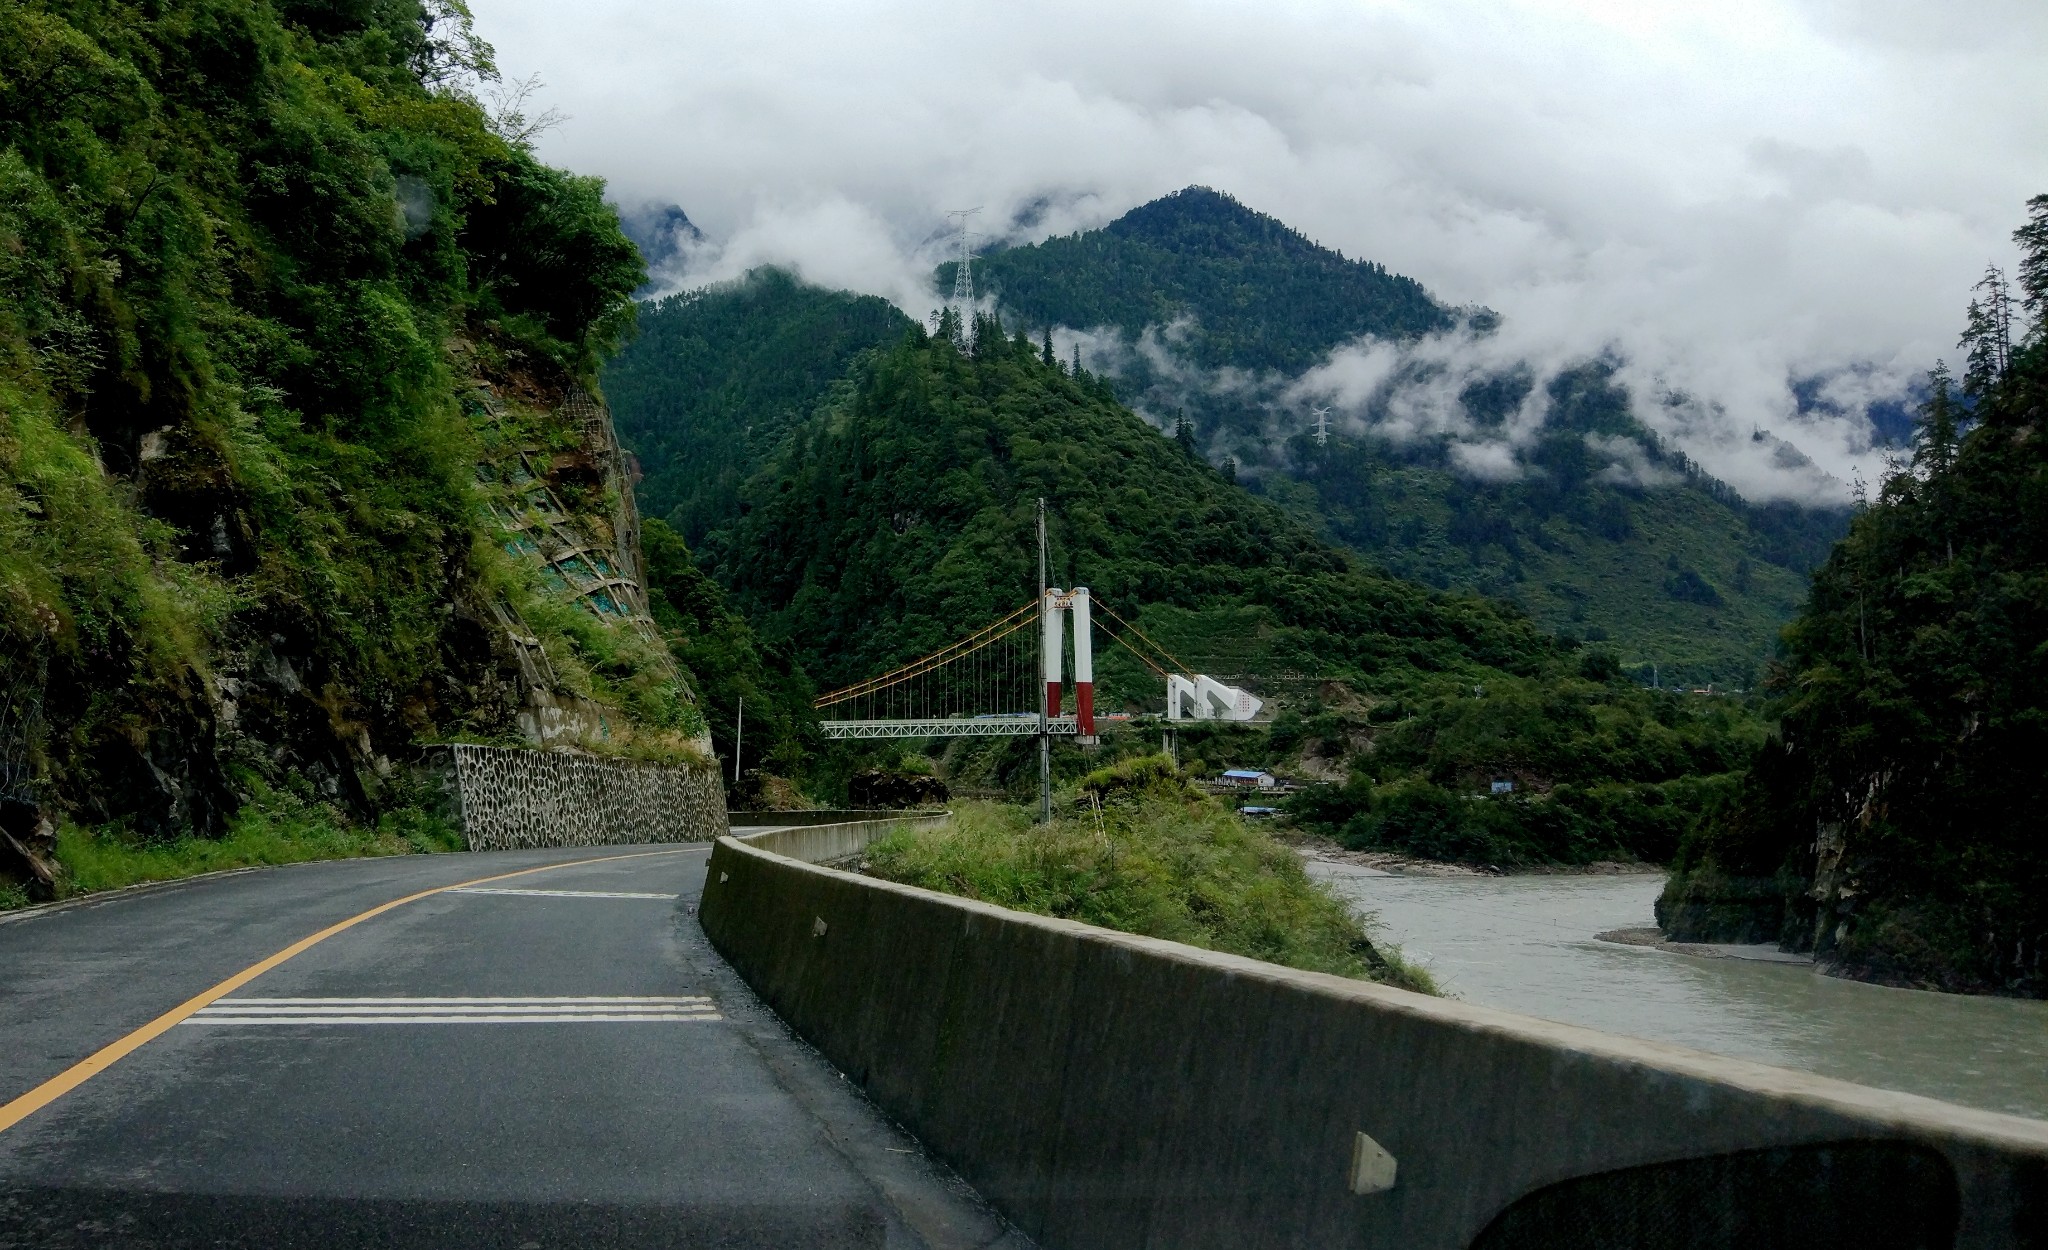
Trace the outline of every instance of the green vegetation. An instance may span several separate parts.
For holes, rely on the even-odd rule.
[[[647,516],[663,519],[692,544],[739,513],[740,487],[861,352],[902,336],[911,322],[884,300],[806,286],[787,274],[764,268],[737,282],[670,297],[642,308],[639,338],[605,369],[605,381],[623,442],[635,451],[647,475],[636,489]]]
[[[1331,708],[1283,717],[1272,730],[1276,750],[1299,740],[1310,754],[1342,755],[1348,743],[1359,742],[1348,781],[1340,786],[1306,791],[1288,805],[1303,826],[1355,848],[1386,849],[1422,858],[1506,865],[1668,860],[1703,811],[1733,787],[1734,775],[1764,735],[1755,713],[1737,701],[1644,690],[1621,678],[1610,654],[1589,653],[1579,675],[1553,674],[1543,681],[1504,676],[1470,688],[1437,688],[1400,706]],[[1514,788],[1494,794],[1496,781]]]
[[[54,897],[67,898],[149,882],[166,881],[235,868],[463,849],[459,831],[433,812],[410,806],[387,810],[373,826],[359,825],[335,807],[260,789],[232,818],[226,831],[218,837],[188,836],[166,841],[138,838],[115,829],[92,830],[69,824],[58,833],[54,855],[63,870]],[[30,900],[17,887],[12,897],[0,897],[0,906],[21,906]]]
[[[2023,250],[2018,308],[1996,270],[1980,286],[1963,341],[1969,360],[1959,392],[1944,368],[1935,370],[1909,464],[1897,464],[1814,580],[1811,601],[1784,634],[1782,662],[1771,680],[1780,726],[1720,812],[1683,843],[1658,918],[1677,937],[1777,939],[1868,978],[1951,989],[2048,996],[2048,845],[2041,836],[2040,762],[2048,756],[2048,447],[2041,421],[2048,395],[2048,196],[2042,196],[2016,236]]]
[[[1351,842],[1495,863],[1665,858],[1716,787],[1707,779],[1737,768],[1762,731],[1742,702],[1644,690],[1625,678],[1614,656],[1546,635],[1509,606],[1414,585],[1367,568],[1273,506],[1239,490],[1119,405],[1103,382],[1045,362],[1041,349],[983,320],[964,350],[951,323],[936,337],[915,328],[891,348],[860,359],[850,382],[797,429],[744,491],[744,515],[708,538],[697,553],[762,637],[828,686],[884,671],[1003,615],[1031,597],[1034,499],[1048,499],[1055,584],[1088,584],[1098,600],[1097,708],[1159,711],[1162,679],[1109,637],[1132,625],[1191,668],[1249,681],[1285,709],[1270,733],[1220,727],[1186,730],[1184,748],[1207,767],[1262,762],[1308,777],[1351,778],[1301,806],[1303,823]],[[1016,794],[1035,774],[1029,751],[1015,742],[949,744],[939,758],[949,782],[975,792]],[[1406,801],[1484,821],[1484,829],[1445,832],[1392,816]],[[1110,732],[1102,749],[1110,758],[1157,749],[1134,729]],[[1519,782],[1515,799],[1472,803],[1498,777]],[[1061,749],[1054,765],[1070,778],[1091,766],[1080,749]]]
[[[1297,373],[1318,363],[1333,347],[1366,334],[1399,339],[1451,328],[1458,320],[1418,283],[1371,262],[1348,260],[1274,219],[1207,187],[1190,187],[1134,209],[1102,230],[1055,238],[1034,246],[995,251],[978,263],[978,278],[994,291],[1003,309],[1029,326],[1114,327],[1131,335],[1189,320],[1176,341],[1191,360],[1203,366]],[[938,288],[951,290],[951,264],[940,268]]]
[[[1309,879],[1298,855],[1227,809],[1188,790],[1164,757],[1151,757],[1091,774],[1049,827],[1034,825],[1024,808],[978,803],[957,804],[954,819],[938,829],[901,830],[867,848],[863,871],[883,878],[1022,910],[1218,950],[1307,970],[1367,979],[1432,993],[1428,975],[1373,944],[1364,925],[1340,898]]]
[[[1331,251],[1216,192],[1193,188],[1141,207],[1099,231],[996,252],[978,263],[980,280],[994,287],[1012,327],[1112,328],[1132,343],[1151,330],[1164,357],[1129,351],[1116,363],[1115,394],[1161,420],[1180,410],[1184,446],[1194,458],[1239,462],[1231,477],[1279,505],[1319,535],[1359,552],[1402,579],[1518,602],[1544,629],[1613,647],[1639,683],[1747,688],[1846,518],[1841,510],[1749,505],[1647,433],[1605,363],[1566,370],[1534,396],[1535,378],[1513,369],[1462,389],[1455,402],[1476,430],[1498,430],[1529,400],[1547,404],[1546,426],[1516,481],[1483,482],[1456,467],[1444,438],[1401,444],[1339,432],[1318,448],[1280,394],[1295,375],[1361,334],[1397,341],[1464,323],[1483,332],[1492,315],[1441,308],[1414,282]],[[743,486],[864,351],[888,349],[910,324],[882,301],[806,287],[786,275],[761,270],[743,281],[644,306],[641,336],[606,371],[621,431],[647,471],[642,499],[696,546],[748,507]],[[1200,382],[1227,367],[1230,386]]]
[[[137,6],[105,0],[29,0],[0,8],[0,660],[42,716],[0,725],[10,766],[27,760],[46,809],[160,842],[229,830],[253,777],[275,787],[296,776],[362,824],[391,805],[388,765],[422,738],[507,735],[519,699],[506,619],[545,647],[571,688],[658,737],[688,729],[687,694],[668,685],[658,646],[634,648],[581,616],[507,553],[476,482],[496,436],[476,397],[495,392],[503,421],[525,421],[544,449],[579,431],[560,409],[630,325],[641,266],[595,181],[550,168],[498,133],[470,91],[495,72],[460,0],[345,5],[192,0]],[[570,510],[609,515],[601,485],[591,485]]]
[[[1142,206],[1101,230],[992,253],[979,266],[1014,325],[1116,331],[1129,346],[1150,335],[1151,351],[1125,351],[1116,363],[1118,394],[1163,422],[1169,413],[1192,451],[1220,464],[1235,458],[1243,479],[1325,535],[1416,581],[1516,601],[1547,629],[1614,644],[1642,681],[1748,686],[1804,592],[1803,574],[1821,560],[1844,523],[1840,511],[1752,506],[1666,448],[1635,419],[1608,363],[1590,362],[1549,379],[1542,395],[1528,370],[1510,368],[1460,387],[1455,410],[1482,436],[1499,433],[1532,399],[1546,408],[1543,430],[1512,481],[1483,481],[1457,466],[1445,436],[1401,440],[1337,431],[1325,447],[1309,438],[1301,405],[1282,394],[1295,377],[1360,335],[1398,342],[1463,324],[1483,334],[1496,320],[1485,310],[1446,310],[1415,283],[1368,262],[1349,260],[1222,194],[1197,186]],[[1431,366],[1409,365],[1402,376],[1412,385],[1444,387]],[[1383,401],[1363,415],[1374,424],[1390,418]]]
[[[815,692],[804,671],[784,648],[767,645],[727,603],[723,589],[698,569],[681,537],[660,519],[648,519],[641,531],[650,603],[677,662],[683,666],[702,703],[719,756],[733,759],[733,732],[739,728],[742,700],[745,715],[741,757],[745,773],[731,795],[732,805],[744,808],[770,805],[760,788],[768,778],[803,779],[819,773],[825,744],[817,727],[818,716],[811,705]]]

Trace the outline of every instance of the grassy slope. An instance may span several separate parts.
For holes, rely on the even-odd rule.
[[[1343,901],[1309,878],[1297,854],[1214,801],[1190,796],[1107,803],[1099,813],[1087,803],[1067,803],[1050,827],[1036,826],[1023,808],[972,802],[957,804],[954,819],[942,828],[900,831],[867,848],[863,871],[887,879],[1021,910],[1204,947],[1307,970],[1378,981],[1427,992],[1433,989],[1426,974],[1403,963],[1395,950],[1374,945],[1364,925]]]

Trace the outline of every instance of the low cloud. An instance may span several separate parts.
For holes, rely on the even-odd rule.
[[[2024,199],[2048,188],[2039,119],[2048,113],[2048,8],[2033,0],[1982,0],[1965,13],[1935,0],[1686,0],[1656,6],[1600,0],[1475,0],[1101,5],[1062,0],[1031,7],[919,3],[670,5],[644,0],[477,0],[478,21],[511,75],[542,72],[569,121],[540,140],[546,159],[606,176],[621,203],[680,203],[716,243],[667,276],[677,284],[782,262],[814,281],[877,293],[922,316],[946,210],[981,205],[987,234],[1023,241],[1093,227],[1157,195],[1195,182],[1224,189],[1327,244],[1417,278],[1450,305],[1483,304],[1504,314],[1500,348],[1540,375],[1588,358],[1614,359],[1644,422],[1753,497],[1840,498],[1845,481],[1877,472],[1866,405],[1895,395],[1953,346],[1967,289],[1987,261],[2007,262]],[[1333,357],[1322,380],[1367,388],[1385,358],[1366,344]],[[1455,407],[1418,392],[1397,416],[1416,431],[1455,431]],[[1759,429],[1813,462],[1788,471]],[[1816,379],[1829,402],[1802,405],[1792,383]]]

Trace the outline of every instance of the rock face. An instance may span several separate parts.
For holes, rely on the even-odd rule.
[[[903,809],[941,805],[949,799],[950,791],[943,781],[932,775],[871,768],[856,774],[849,781],[849,794],[853,807],[864,809]]]

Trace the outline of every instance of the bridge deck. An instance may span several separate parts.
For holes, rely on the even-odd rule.
[[[1039,718],[1032,715],[864,720],[824,720],[821,724],[825,737],[833,739],[864,739],[974,737],[1033,735],[1039,731]],[[1079,724],[1074,716],[1058,716],[1047,720],[1047,730],[1054,735],[1075,735]]]

